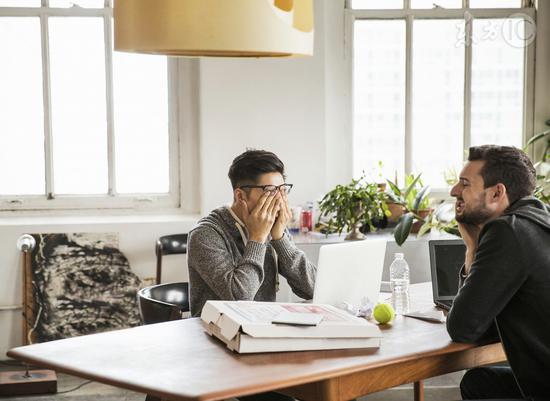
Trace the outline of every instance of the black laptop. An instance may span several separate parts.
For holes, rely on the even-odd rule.
[[[458,291],[459,277],[459,272],[465,261],[465,253],[466,249],[463,241],[460,239],[456,240],[433,240],[429,241],[429,246],[432,286],[434,303],[438,306],[444,309],[449,310]]]

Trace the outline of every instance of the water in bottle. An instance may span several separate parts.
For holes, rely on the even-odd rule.
[[[396,253],[394,260],[390,266],[390,284],[392,295],[392,305],[397,315],[409,312],[409,267],[405,259],[403,253]]]

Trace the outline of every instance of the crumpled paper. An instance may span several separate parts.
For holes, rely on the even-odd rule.
[[[367,319],[372,318],[373,308],[374,310],[375,303],[371,302],[368,297],[363,297],[361,300],[361,305],[354,305],[350,303],[346,302],[342,302],[341,306],[339,307],[354,316],[359,317],[363,317]]]

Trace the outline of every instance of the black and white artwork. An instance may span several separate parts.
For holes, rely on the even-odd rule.
[[[39,342],[47,341],[135,326],[140,324],[136,295],[141,283],[139,278],[131,270],[127,259],[118,248],[118,235],[114,233],[74,233],[72,234],[32,234],[37,242],[32,254],[32,268],[34,315],[32,324],[33,330],[33,337]]]

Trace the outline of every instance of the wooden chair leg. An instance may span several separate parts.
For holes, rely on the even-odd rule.
[[[424,382],[422,381],[417,381],[419,382],[414,382],[414,401],[424,401]]]

